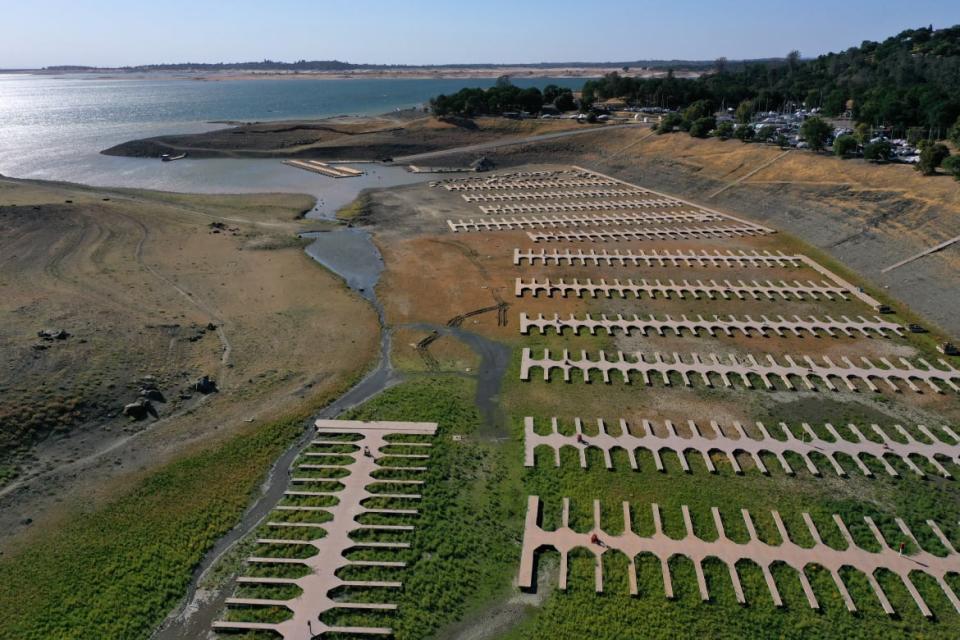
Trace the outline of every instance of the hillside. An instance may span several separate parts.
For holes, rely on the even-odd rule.
[[[612,73],[602,79],[588,81],[583,88],[586,99],[624,97],[642,104],[678,108],[699,99],[708,99],[717,107],[734,107],[744,100],[753,100],[755,108],[763,111],[797,107],[820,108],[825,115],[838,116],[849,110],[857,121],[892,127],[895,134],[903,134],[908,127],[931,128],[938,138],[960,117],[960,25],[937,30],[928,27],[904,31],[881,42],[866,42],[838,53],[831,53],[804,61],[796,51],[782,61],[746,64],[737,68],[722,64],[712,73],[692,80],[672,77],[647,79],[627,78]]]

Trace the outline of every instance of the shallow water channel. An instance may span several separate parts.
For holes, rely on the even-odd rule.
[[[343,278],[348,286],[370,302],[376,310],[381,327],[378,363],[360,382],[317,414],[315,418],[335,418],[346,410],[362,403],[402,380],[403,376],[394,370],[390,362],[391,330],[385,324],[384,314],[375,289],[384,265],[382,258],[368,231],[362,228],[344,228],[331,231],[304,233],[303,237],[313,239],[304,251],[326,268]],[[237,543],[262,522],[282,498],[290,482],[292,464],[303,448],[308,445],[313,435],[311,418],[300,438],[275,462],[262,486],[261,490],[236,526],[216,542],[195,570],[183,602],[153,635],[154,640],[181,640],[185,638],[208,638],[211,634],[211,627],[235,587],[233,576],[214,589],[208,590],[198,588],[206,573],[231,551]],[[510,358],[510,350],[506,346],[460,328],[436,325],[412,325],[419,328],[451,336],[463,342],[480,357],[480,365],[473,376],[477,381],[476,402],[483,419],[482,438],[497,439],[506,434],[498,403],[500,386]],[[328,220],[339,206],[350,202],[364,187],[387,186],[382,179],[372,186],[369,181],[351,181],[353,189],[329,194],[308,217]],[[392,176],[389,185],[415,181]],[[418,174],[418,180],[430,179],[428,175]]]

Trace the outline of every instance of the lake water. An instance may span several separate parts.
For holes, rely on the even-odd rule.
[[[290,168],[271,160],[189,159],[162,164],[155,160],[102,156],[99,151],[127,140],[171,133],[198,132],[225,125],[210,124],[218,120],[256,121],[386,113],[399,108],[417,107],[439,93],[452,93],[466,86],[491,87],[494,79],[438,79],[250,80],[216,81],[150,77],[140,78],[95,77],[87,75],[37,76],[0,73],[0,173],[14,177],[72,181],[99,186],[122,186],[196,192],[236,192],[281,191],[310,193],[326,201],[337,198],[335,191],[353,191],[345,182]],[[387,185],[412,180],[399,169],[374,168],[367,182]],[[579,89],[583,79],[517,79],[517,86],[543,86],[552,83]]]

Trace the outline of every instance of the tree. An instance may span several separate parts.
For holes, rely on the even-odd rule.
[[[543,98],[546,103],[553,103],[565,90],[554,84],[548,84],[543,89]]]
[[[743,124],[736,129],[734,134],[736,138],[746,143],[754,139],[756,133],[752,126],[747,125]]]
[[[858,146],[856,139],[851,135],[841,135],[834,141],[833,148],[834,153],[837,157],[844,158],[855,152]]]
[[[943,168],[958,181],[960,181],[960,155],[952,155],[943,160],[942,165]]]
[[[562,93],[554,100],[554,104],[559,111],[572,111],[577,107],[571,91],[567,91]]]
[[[889,142],[885,140],[879,140],[879,141],[865,145],[863,152],[864,158],[871,161],[880,162],[885,162],[889,160],[892,150],[892,148]]]
[[[441,94],[430,99],[430,106],[431,112],[438,117],[442,117],[447,115],[451,112],[450,100],[447,95]]]
[[[946,159],[950,157],[950,150],[943,144],[938,143],[936,144],[928,144],[924,146],[920,154],[919,162],[915,165],[915,169],[924,175],[928,176],[936,174],[936,170]]]
[[[750,100],[743,100],[736,109],[735,114],[737,122],[741,124],[747,124],[751,121],[754,110],[754,103]]]
[[[728,121],[723,121],[718,124],[714,132],[716,136],[724,140],[729,139],[734,133],[734,126],[732,122]]]
[[[960,148],[960,116],[958,116],[957,120],[951,128],[948,135],[949,139],[956,145]]]
[[[830,125],[823,120],[817,117],[810,117],[805,120],[800,128],[800,135],[809,145],[812,150],[822,150],[832,131]]]
[[[539,89],[533,87],[521,90],[515,98],[516,103],[521,107],[521,110],[531,113],[537,113],[541,111],[544,102],[543,97]]]
[[[855,128],[854,136],[858,143],[862,145],[867,145],[870,141],[872,136],[870,127],[868,124],[861,122]]]
[[[927,132],[923,127],[911,127],[907,129],[906,137],[908,144],[916,147],[925,136]]]
[[[670,113],[662,118],[656,130],[657,134],[671,133],[682,124],[683,119],[681,115],[677,113]]]
[[[716,127],[716,122],[715,118],[711,116],[699,118],[693,121],[690,126],[689,132],[692,137],[706,138],[711,131]]]
[[[585,85],[581,93],[580,102],[580,111],[584,113],[589,111],[596,100],[596,95],[593,88],[587,85]]]
[[[797,50],[792,50],[787,54],[786,59],[787,65],[791,72],[795,71],[800,67],[801,53]]]
[[[700,99],[690,104],[683,112],[683,119],[689,124],[691,124],[697,120],[709,117],[712,115],[712,110],[710,102],[704,99]]]
[[[756,138],[761,141],[766,142],[772,139],[776,134],[776,128],[771,125],[763,125],[756,134]]]
[[[721,56],[716,59],[714,67],[715,71],[718,75],[722,75],[727,72],[728,60],[726,57]]]

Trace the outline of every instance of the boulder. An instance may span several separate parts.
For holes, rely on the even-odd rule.
[[[154,401],[163,403],[167,402],[162,392],[158,389],[154,387],[149,388],[141,388],[140,393],[141,397],[151,401]]]
[[[196,380],[192,386],[192,389],[205,395],[211,393],[218,391],[215,381],[208,376],[204,375]]]
[[[494,164],[488,157],[482,157],[477,159],[470,163],[470,167],[473,171],[478,172],[483,172],[491,170],[494,168]]]
[[[38,331],[37,334],[39,338],[46,340],[63,340],[71,336],[68,332],[62,329],[45,328]]]
[[[136,401],[125,405],[123,409],[123,415],[138,421],[146,419],[149,416],[157,417],[157,412],[150,400],[145,398],[140,398]]]

